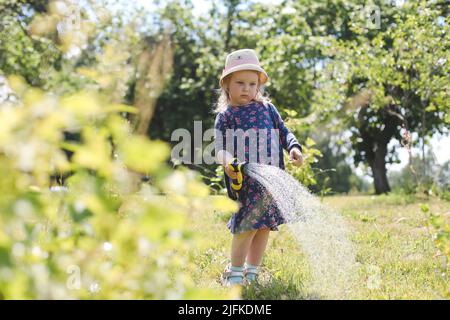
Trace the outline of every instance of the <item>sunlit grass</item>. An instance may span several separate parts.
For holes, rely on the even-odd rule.
[[[406,199],[396,195],[379,197],[371,196],[337,196],[324,198],[324,203],[339,210],[353,231],[352,239],[356,244],[356,257],[359,268],[357,285],[350,289],[349,299],[441,299],[449,278],[441,257],[435,255],[437,251],[432,241],[431,232],[427,226],[427,217],[420,209],[419,203],[428,203],[431,211],[444,213],[450,211],[450,203],[434,198],[415,197]],[[279,232],[272,232],[263,263],[259,284],[242,289],[243,299],[312,299],[321,298],[308,290],[307,284],[310,274],[308,262],[301,249],[286,227],[282,226]],[[195,283],[200,286],[210,286],[226,292],[231,289],[220,287],[220,275],[228,261],[231,241],[231,235],[225,225],[230,216],[217,212],[204,212],[192,218],[191,223],[198,237],[203,239],[202,244],[193,254],[197,265],[191,270]]]

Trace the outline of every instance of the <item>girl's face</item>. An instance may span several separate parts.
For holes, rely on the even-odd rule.
[[[244,105],[248,103],[256,97],[258,86],[258,81],[259,79],[257,71],[249,71],[245,70],[243,71],[239,71],[232,73],[227,85],[229,93],[231,105],[236,106],[240,106]]]

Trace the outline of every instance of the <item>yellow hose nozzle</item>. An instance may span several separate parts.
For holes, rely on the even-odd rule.
[[[242,163],[239,163],[237,159],[235,158],[233,158],[229,163],[229,165],[234,172],[238,174],[237,175],[236,179],[232,179],[231,183],[231,187],[234,191],[238,192],[241,190],[242,186],[243,179],[242,168]]]

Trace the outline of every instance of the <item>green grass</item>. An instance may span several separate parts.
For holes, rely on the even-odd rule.
[[[336,196],[323,198],[324,203],[339,210],[352,230],[351,239],[356,245],[356,258],[358,265],[357,282],[350,288],[349,299],[441,299],[449,279],[449,271],[441,257],[436,256],[437,250],[432,240],[432,229],[427,227],[427,218],[420,208],[420,203],[428,203],[431,212],[446,214],[446,219],[450,210],[450,203],[436,198],[419,198],[412,196],[405,197],[394,195],[390,196]],[[262,266],[259,284],[243,288],[241,296],[245,299],[320,299],[321,297],[309,291],[307,285],[310,273],[308,262],[298,243],[294,240],[286,226],[281,226],[280,232],[272,232]],[[199,286],[217,289],[225,295],[231,289],[222,287],[219,278],[229,258],[229,250],[232,237],[225,225],[230,216],[219,212],[205,212],[192,217],[192,226],[201,243],[195,251],[190,253],[197,263],[190,267],[194,282]]]

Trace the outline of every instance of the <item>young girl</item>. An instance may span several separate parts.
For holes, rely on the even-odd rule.
[[[227,56],[224,69],[220,79],[221,93],[216,110],[217,114],[215,121],[216,137],[215,135],[217,161],[224,166],[226,184],[229,196],[234,199],[238,199],[230,186],[230,179],[236,179],[236,174],[230,166],[230,162],[240,154],[244,154],[243,158],[237,160],[248,162],[252,159],[258,159],[254,162],[277,165],[284,170],[283,148],[289,152],[290,160],[294,165],[299,166],[303,163],[301,147],[294,135],[286,128],[277,110],[263,94],[261,88],[269,78],[265,70],[260,66],[259,61],[254,51],[249,49],[243,49],[232,52]],[[231,250],[231,262],[226,268],[222,277],[225,284],[243,284],[248,281],[255,281],[268,240],[270,231],[276,231],[278,226],[285,221],[273,200],[256,181],[244,175],[242,186],[238,196],[240,210],[232,216],[227,225],[233,235]],[[245,146],[237,144],[233,138],[234,143],[227,143],[227,129],[235,130],[240,129],[244,131],[256,130],[258,142],[265,135],[268,156],[274,154],[277,161],[264,162],[261,153],[261,145],[251,149],[257,152],[256,158],[249,153],[251,145],[249,139],[245,139]],[[278,150],[272,150],[271,139],[279,139]],[[278,130],[278,136],[271,137],[271,129]],[[245,149],[238,150],[239,146]]]

